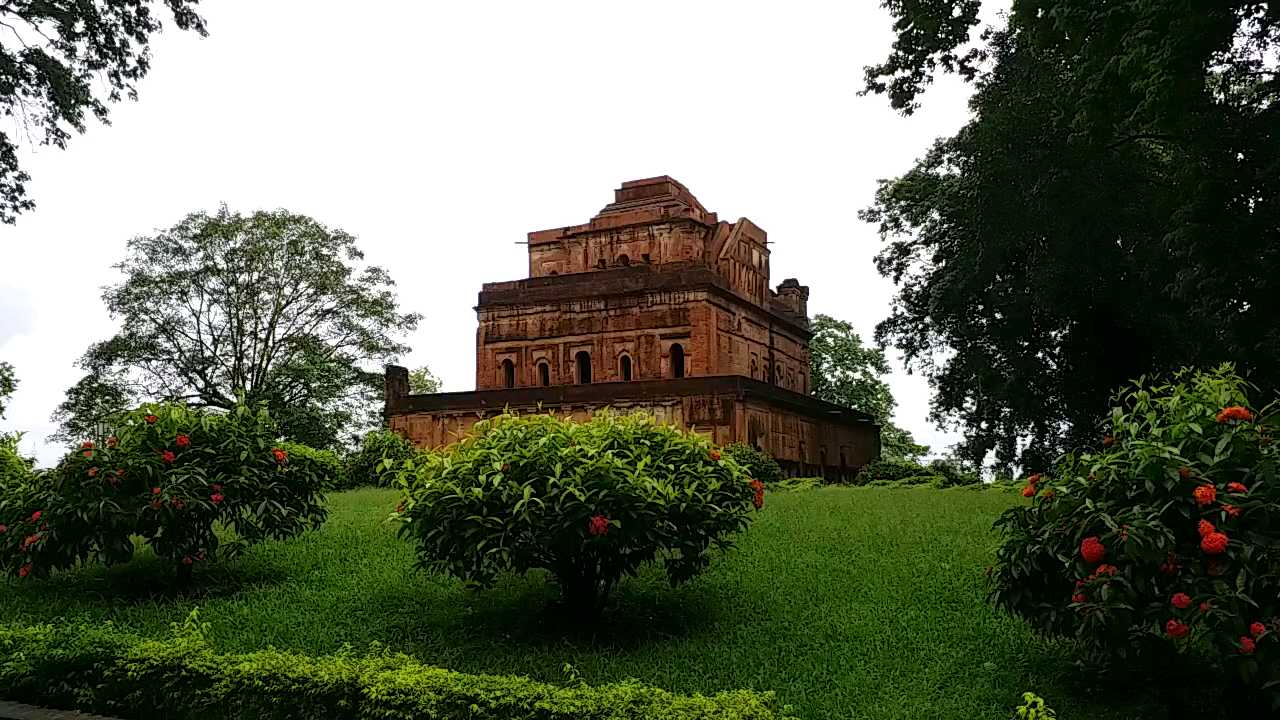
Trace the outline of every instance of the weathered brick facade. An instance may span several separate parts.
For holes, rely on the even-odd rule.
[[[769,251],[765,232],[745,218],[729,224],[708,211],[681,184],[666,176],[624,183],[611,203],[587,224],[528,234],[529,279],[484,284],[478,299],[476,392],[408,396],[402,368],[389,368],[386,412],[390,425],[424,447],[445,445],[480,418],[504,408],[557,410],[582,418],[605,406],[643,408],[668,421],[711,434],[720,443],[743,441],[765,448],[795,472],[847,473],[878,455],[878,429],[868,416],[809,398],[807,288],[787,279],[774,290],[769,289]]]

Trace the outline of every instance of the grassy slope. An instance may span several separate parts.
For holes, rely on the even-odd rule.
[[[1046,651],[1017,623],[984,606],[983,571],[995,544],[990,522],[1013,499],[990,491],[912,489],[826,488],[769,497],[766,509],[735,551],[713,563],[711,571],[688,586],[671,590],[657,571],[623,583],[608,619],[594,629],[578,627],[545,611],[554,594],[540,575],[507,579],[489,592],[467,593],[456,582],[414,572],[412,551],[382,520],[397,500],[390,490],[360,490],[337,495],[327,528],[294,541],[260,546],[233,563],[205,568],[196,576],[205,591],[179,596],[156,582],[167,573],[151,557],[108,571],[97,567],[45,582],[0,584],[0,623],[35,622],[65,617],[108,618],[144,633],[159,634],[197,605],[219,648],[241,651],[271,645],[320,653],[376,640],[458,671],[511,673],[560,682],[566,662],[592,684],[632,676],[682,693],[737,688],[774,689],[801,718],[942,718],[1000,720],[1025,688],[1037,690],[1059,709],[1061,720],[1157,716],[1090,702],[1087,694],[1044,672]]]

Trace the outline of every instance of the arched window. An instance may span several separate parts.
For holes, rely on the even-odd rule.
[[[585,351],[580,351],[575,355],[577,370],[577,380],[579,384],[589,384],[592,382],[591,369],[591,360],[589,352]]]
[[[619,374],[622,381],[632,381],[632,361],[628,354],[622,354],[619,359]]]
[[[628,255],[624,254],[618,255],[618,264],[624,267],[629,266],[630,262]]]
[[[755,379],[756,372],[758,371],[758,363],[756,358],[752,357],[750,361],[750,378]]]
[[[515,367],[513,362],[509,359],[504,359],[502,362],[502,366],[504,387],[509,388],[515,388]]]
[[[774,384],[775,380],[775,376],[774,367],[770,362],[766,362],[766,369],[767,377],[766,379],[769,384]]]
[[[537,367],[539,382],[540,386],[549,386],[550,382],[549,365],[547,362],[543,361],[538,363]]]
[[[677,343],[672,345],[670,349],[670,360],[672,377],[677,378],[681,378],[685,377],[685,356],[683,346]]]

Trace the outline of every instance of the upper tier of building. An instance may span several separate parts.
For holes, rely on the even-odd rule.
[[[775,290],[770,288],[769,250],[766,232],[744,217],[733,223],[719,220],[716,213],[707,211],[688,189],[668,175],[625,182],[615,192],[615,199],[585,224],[528,233],[529,275],[531,279],[615,270],[644,264],[661,273],[667,266],[678,272],[693,266],[706,267],[721,277],[733,292],[765,310],[786,316],[803,327],[808,326],[807,311],[808,288],[794,279],[784,280]],[[483,292],[495,292],[514,288],[518,283],[486,283]]]

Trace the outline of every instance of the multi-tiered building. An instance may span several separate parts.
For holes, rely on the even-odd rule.
[[[732,224],[707,211],[682,184],[666,176],[623,183],[614,200],[587,223],[528,234],[529,278],[484,285],[478,297],[476,392],[409,395],[406,369],[387,368],[385,413],[390,426],[424,448],[447,445],[481,419],[507,409],[522,412],[549,411],[584,419],[602,407],[647,410],[659,419],[710,435],[716,443],[744,442],[768,451],[792,473],[844,476],[879,455],[879,429],[869,415],[810,397],[808,288],[789,278],[771,290],[767,233],[743,217]]]

